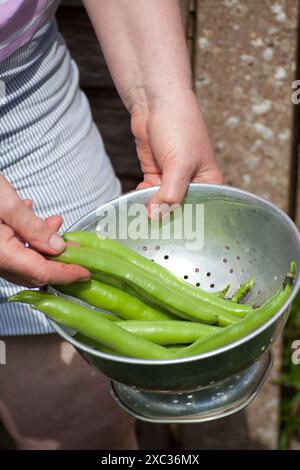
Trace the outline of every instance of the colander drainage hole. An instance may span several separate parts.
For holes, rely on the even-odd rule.
[[[196,284],[196,287],[200,287],[200,283],[198,281]]]
[[[241,258],[238,254],[236,257],[236,261],[237,259],[239,261]]]
[[[210,288],[214,288],[215,286],[216,285],[212,283],[211,285],[210,283]]]
[[[199,272],[199,268],[195,268],[195,272],[198,273]]]
[[[143,251],[147,251],[147,246],[144,246],[142,247]]]
[[[223,258],[223,263],[227,263],[228,260],[225,258]]]
[[[188,275],[184,275],[184,278],[185,280],[188,279]]]
[[[155,248],[155,250],[158,250],[156,251],[160,250],[160,246],[158,244]]]
[[[229,271],[230,274],[231,272],[231,274],[235,271],[231,268]]]
[[[211,275],[210,271],[209,273],[208,271],[206,274],[207,277],[210,277]]]
[[[169,259],[169,257],[170,256],[166,255],[164,257],[165,260]]]
[[[231,250],[230,249],[230,248],[227,244],[225,247],[226,252],[227,251]]]

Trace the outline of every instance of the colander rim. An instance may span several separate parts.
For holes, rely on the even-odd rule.
[[[97,357],[111,361],[130,365],[159,366],[181,364],[207,359],[211,357],[220,355],[241,345],[249,341],[260,334],[279,319],[288,308],[296,296],[300,287],[300,280],[299,269],[297,269],[296,281],[295,281],[292,292],[287,300],[278,312],[269,320],[260,327],[247,335],[225,346],[198,355],[182,358],[158,360],[140,359],[128,357],[116,356],[96,350],[78,341],[68,334],[55,321],[48,319],[51,325],[58,334],[73,345],[78,349]],[[235,195],[249,198],[254,202],[260,203],[263,206],[276,212],[287,224],[289,229],[295,237],[300,252],[300,236],[299,231],[295,224],[285,212],[274,204],[255,194],[236,187],[205,183],[190,183],[188,191],[194,188],[204,190],[217,190],[218,193],[224,192],[224,195]],[[128,194],[132,195],[141,193],[150,195],[158,190],[159,186],[152,186],[152,187],[137,190],[131,193],[126,193],[105,203],[96,209],[104,210],[113,203],[128,199]],[[89,212],[79,220],[72,224],[66,231],[74,230],[77,225],[86,221],[95,213],[95,208]]]

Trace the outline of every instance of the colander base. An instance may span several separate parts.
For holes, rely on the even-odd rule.
[[[272,367],[273,361],[273,354],[270,349],[246,369],[219,382],[196,390],[167,392],[141,390],[111,380],[111,393],[116,402],[128,413],[137,419],[148,422],[165,423],[196,423],[219,419],[242,410],[255,398],[265,381]]]

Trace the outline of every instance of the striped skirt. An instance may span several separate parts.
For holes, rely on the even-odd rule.
[[[31,41],[0,63],[0,84],[2,88],[2,95],[0,99],[0,171],[11,183],[22,198],[31,198],[34,202],[34,209],[37,214],[44,218],[54,214],[61,214],[64,220],[62,231],[89,211],[120,194],[120,185],[114,173],[105,151],[101,137],[92,119],[90,108],[86,97],[78,87],[78,70],[68,51],[62,36],[58,33],[55,21],[50,24],[45,24],[34,36]],[[18,291],[19,287],[0,279],[0,335],[42,334],[52,332],[51,328],[44,316],[20,304],[8,304],[7,297]]]

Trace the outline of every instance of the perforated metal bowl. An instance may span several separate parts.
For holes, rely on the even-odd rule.
[[[300,242],[297,228],[287,215],[273,205],[254,195],[231,187],[201,184],[191,184],[184,202],[191,204],[204,204],[204,247],[198,251],[186,250],[185,240],[120,240],[141,254],[163,265],[175,274],[189,282],[212,292],[221,289],[230,281],[233,290],[251,276],[255,277],[256,285],[247,301],[253,304],[260,304],[274,292],[282,282],[289,269],[290,260],[295,260],[300,267]],[[87,359],[109,377],[115,381],[145,390],[173,391],[195,389],[211,385],[235,374],[253,364],[270,346],[281,331],[287,319],[289,307],[299,288],[300,281],[298,273],[293,291],[287,302],[273,318],[261,327],[247,336],[225,347],[197,356],[172,360],[155,361],[118,357],[103,353],[75,340],[72,332],[52,322],[56,331],[80,350]],[[107,210],[113,206],[118,212],[121,203],[127,203],[128,207],[135,203],[146,204],[150,197],[157,188],[152,188],[126,194],[108,203],[84,217],[69,229],[95,231],[107,215]]]

